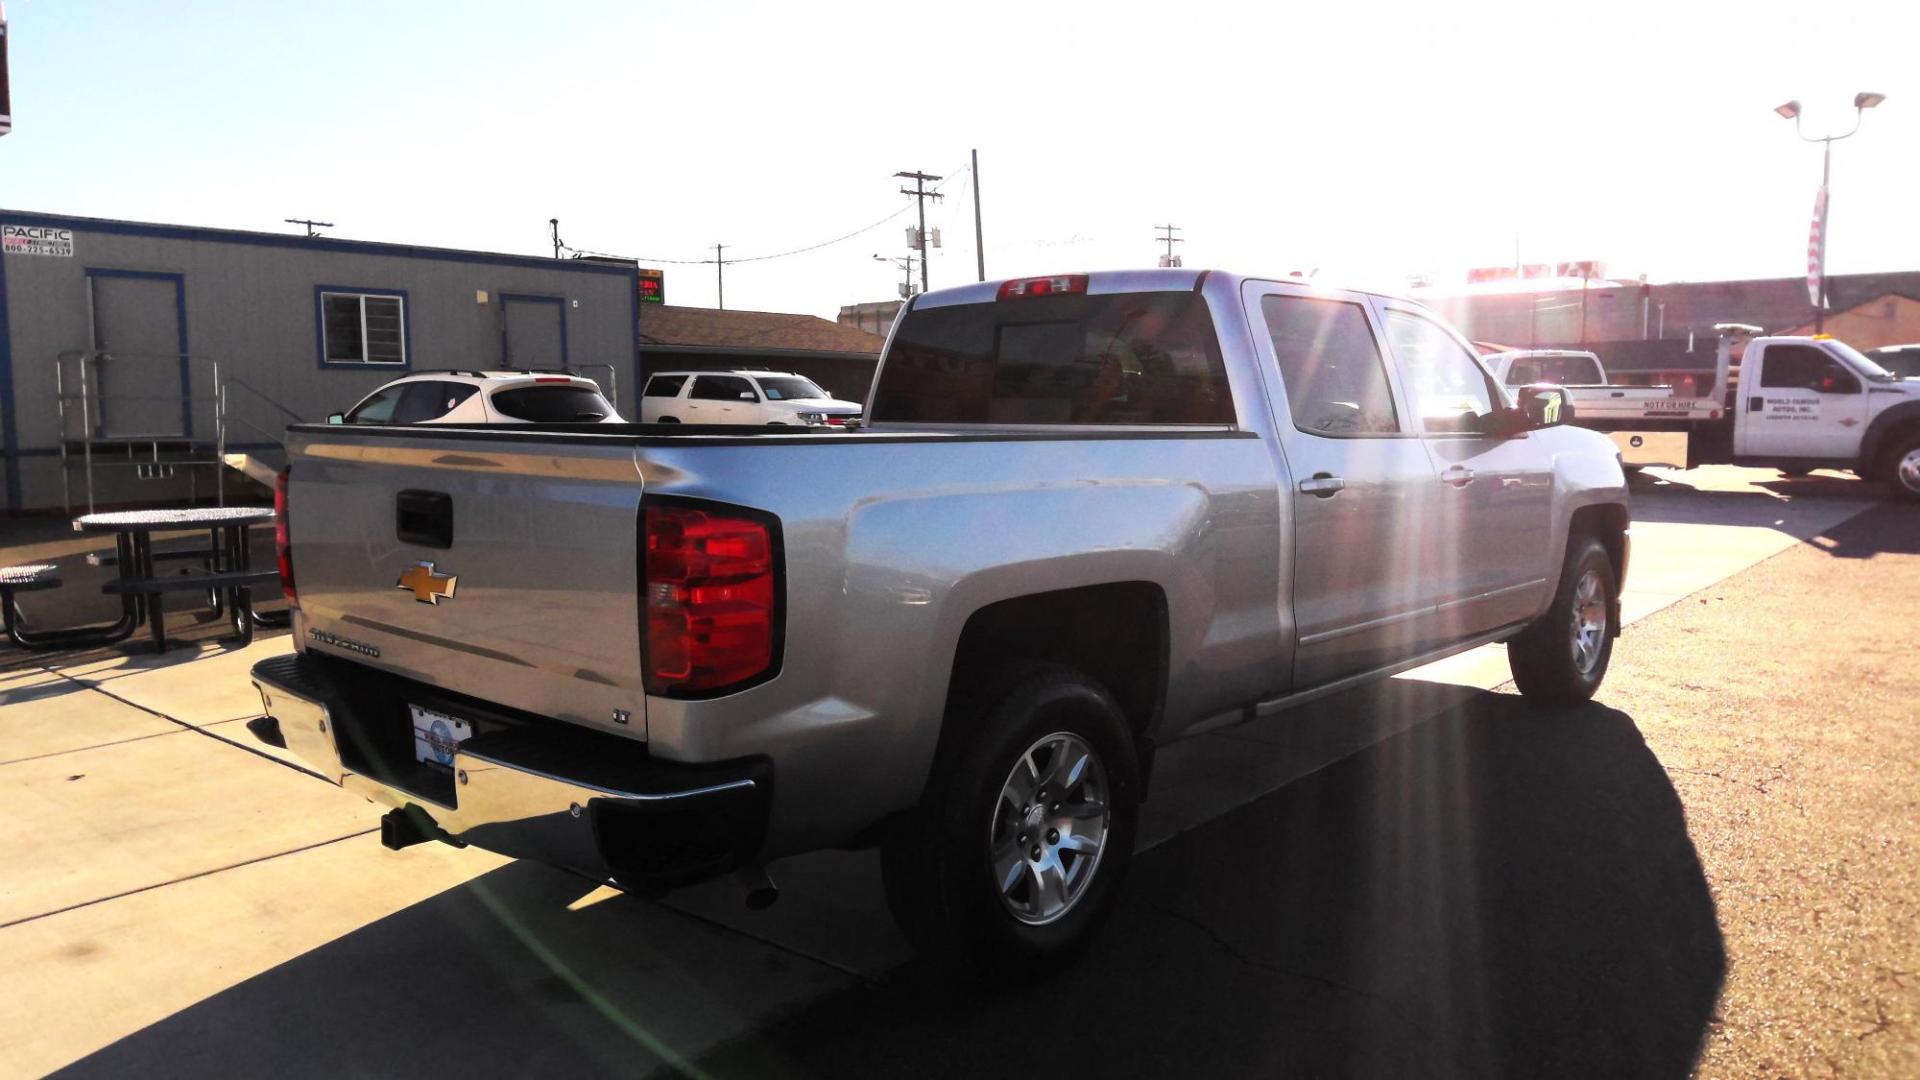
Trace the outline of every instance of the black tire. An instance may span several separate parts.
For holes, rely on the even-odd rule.
[[[944,722],[956,726],[944,740],[920,807],[882,846],[882,866],[888,902],[896,922],[922,955],[965,976],[1029,982],[1060,970],[1084,949],[1108,914],[1131,860],[1141,791],[1137,755],[1121,708],[1099,683],[1072,669],[1049,665],[1023,665],[1002,670],[978,691],[955,703]],[[1032,752],[1044,782],[1053,762],[1037,744],[1060,735],[1075,737],[1096,761],[1068,791],[1090,799],[1100,772],[1106,783],[1105,828],[1097,856],[1089,864],[1065,846],[1076,838],[1035,831],[1006,864],[1018,882],[1004,899],[993,869],[996,827],[1073,830],[1047,819],[1048,809],[1036,800],[1037,816],[1022,821],[1018,810],[1001,800],[1017,766]],[[1025,921],[1014,913],[1021,890],[1038,906],[1036,867],[1046,866],[1023,853],[1038,850],[1060,867],[1065,910],[1040,923]]]
[[[1885,480],[1893,497],[1897,500],[1907,502],[1920,502],[1920,431],[1912,431],[1897,437],[1884,457],[1879,473],[1881,479]]]
[[[659,418],[658,422],[664,424],[677,424],[681,422],[678,418],[668,416],[664,416]]]
[[[1618,614],[1616,577],[1611,560],[1598,538],[1578,533],[1570,538],[1568,552],[1554,596],[1548,611],[1508,643],[1508,658],[1516,686],[1525,697],[1546,706],[1573,706],[1592,698],[1604,679],[1610,660]],[[1595,575],[1598,600],[1603,617],[1596,648],[1588,661],[1582,655],[1574,631],[1576,594],[1589,573]]]
[[[1807,468],[1782,468],[1777,470],[1781,476],[1788,478],[1802,478],[1811,474],[1812,470]]]

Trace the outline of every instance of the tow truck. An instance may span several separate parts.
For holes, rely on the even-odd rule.
[[[1769,336],[1759,327],[1730,323],[1714,326],[1718,340],[1712,396],[1703,416],[1622,418],[1580,415],[1578,401],[1573,423],[1608,433],[1620,450],[1623,465],[1631,471],[1651,465],[1688,469],[1709,463],[1774,468],[1793,476],[1820,468],[1847,469],[1864,479],[1887,482],[1896,498],[1920,502],[1920,382],[1900,379],[1851,346],[1829,336]]]

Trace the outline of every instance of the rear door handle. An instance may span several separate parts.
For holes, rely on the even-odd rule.
[[[1330,498],[1345,488],[1345,479],[1326,473],[1316,473],[1313,478],[1301,481],[1298,486],[1301,492],[1314,495],[1320,498]]]
[[[1463,488],[1472,482],[1475,477],[1474,471],[1463,466],[1455,465],[1444,471],[1440,477],[1442,481],[1457,488]]]

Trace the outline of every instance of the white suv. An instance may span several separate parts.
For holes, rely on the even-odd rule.
[[[328,418],[330,423],[422,424],[624,423],[593,380],[557,372],[525,372],[446,370],[416,372],[384,385],[344,413],[335,413]]]
[[[657,372],[649,378],[640,401],[642,423],[688,423],[787,426],[845,427],[859,420],[862,410],[858,403],[835,399],[809,379],[793,373],[751,369],[737,369],[725,371]]]

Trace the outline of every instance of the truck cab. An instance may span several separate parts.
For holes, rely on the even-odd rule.
[[[1902,382],[1846,343],[1826,337],[1761,337],[1748,341],[1739,371],[1733,441],[1734,457],[1760,463],[1871,468],[1877,463],[1884,439],[1920,420],[1920,388]]]

